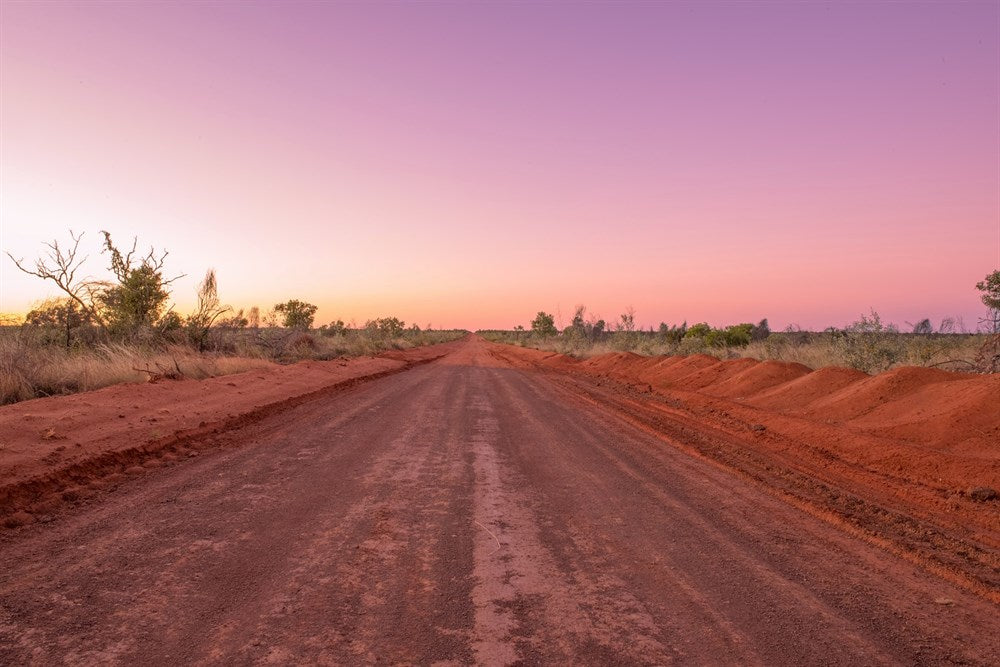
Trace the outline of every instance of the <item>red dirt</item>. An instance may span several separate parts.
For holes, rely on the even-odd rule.
[[[996,445],[1000,440],[1000,375],[978,375],[915,367],[898,368],[873,377],[851,369],[830,367],[814,371],[801,364],[747,359],[721,360],[702,354],[680,357],[643,357],[629,353],[609,353],[578,362],[567,356],[510,347],[502,354],[544,367],[607,377],[639,384],[647,384],[667,396],[672,390],[734,400],[741,405],[758,407],[769,412],[802,417],[818,423],[843,425],[855,430],[937,450],[958,449],[981,458],[996,459],[1000,453]]]
[[[402,360],[378,359],[288,367],[275,373],[125,387],[7,406],[0,411],[0,434],[18,447],[0,451],[3,497],[9,529],[0,531],[0,663],[238,663],[663,664],[667,663],[994,664],[1000,623],[1000,502],[971,500],[965,485],[998,486],[996,439],[977,441],[959,418],[997,434],[999,415],[978,416],[1000,389],[995,378],[905,371],[880,379],[773,364],[719,362],[709,357],[649,360],[622,355],[586,362],[469,338],[456,343],[406,352]],[[868,399],[879,402],[844,420],[818,418],[814,405],[826,400],[810,377],[827,378],[840,408]],[[712,368],[718,382],[694,391],[683,388],[682,377]],[[942,442],[960,439],[960,453]]]
[[[312,361],[201,380],[163,380],[151,383],[118,385],[75,395],[36,399],[0,407],[0,521],[23,523],[57,505],[64,496],[71,499],[89,495],[104,485],[104,477],[159,459],[172,460],[193,454],[213,435],[267,415],[328,390],[364,379],[400,371],[445,353],[449,345],[390,352],[380,356],[318,362]]]
[[[824,367],[765,389],[748,399],[749,403],[765,408],[772,408],[778,410],[804,406],[833,393],[869,376],[859,370],[837,367]]]
[[[733,398],[741,400],[749,396],[756,396],[767,390],[780,385],[784,385],[809,373],[812,370],[802,364],[797,363],[774,361],[765,361],[750,364],[743,370],[731,376],[726,380],[718,383],[711,387],[711,395]]]
[[[498,346],[495,353],[514,364],[541,369],[557,369],[567,378],[596,380],[601,392],[600,403],[613,402],[644,425],[663,432],[663,419],[700,431],[712,428],[732,439],[741,456],[760,457],[765,474],[774,465],[809,476],[833,487],[835,495],[846,493],[931,523],[946,536],[923,539],[888,537],[894,531],[865,525],[873,538],[899,541],[908,557],[936,563],[948,574],[1000,602],[1000,515],[996,504],[974,501],[969,492],[976,487],[1000,488],[1000,375],[978,375],[921,368],[900,368],[873,377],[851,369],[827,368],[813,371],[802,365],[744,359],[721,361],[709,356],[640,358],[635,355],[611,354],[572,364],[511,346]],[[704,448],[699,453],[744,471],[745,463]],[[626,404],[604,394],[610,388],[613,394],[628,388],[639,394]],[[812,497],[805,500],[817,513],[830,511],[828,499]],[[970,551],[953,542],[973,538],[977,547]],[[923,541],[949,544],[937,555]]]

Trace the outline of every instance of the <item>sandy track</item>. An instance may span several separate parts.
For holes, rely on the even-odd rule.
[[[995,656],[1000,624],[997,606],[774,496],[757,483],[669,443],[571,383],[505,364],[473,337],[436,362],[306,402],[224,434],[217,450],[140,476],[45,524],[34,524],[0,534],[0,664],[329,662],[574,663],[908,664],[959,661],[988,665]]]

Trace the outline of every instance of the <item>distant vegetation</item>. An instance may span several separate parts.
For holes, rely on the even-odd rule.
[[[588,316],[586,306],[578,306],[569,324],[559,331],[551,314],[540,310],[526,331],[521,324],[510,330],[485,330],[477,332],[489,340],[585,357],[613,351],[625,351],[645,355],[685,355],[703,353],[722,358],[746,357],[798,362],[811,367],[846,366],[874,374],[899,365],[933,366],[953,370],[979,372],[1000,372],[1000,271],[995,271],[976,285],[990,314],[980,322],[980,333],[969,333],[960,320],[946,318],[935,327],[929,319],[907,324],[906,332],[884,322],[874,310],[844,328],[830,327],[821,332],[803,331],[793,325],[780,332],[772,332],[767,319],[715,328],[707,322],[671,324],[663,322],[656,328],[641,330],[635,326],[635,312],[629,307],[609,328],[603,318]]]
[[[458,339],[465,331],[422,329],[393,317],[376,318],[360,326],[339,320],[314,328],[316,305],[292,298],[267,309],[234,310],[220,301],[216,273],[210,269],[199,285],[195,310],[184,316],[169,306],[171,284],[181,276],[165,277],[166,251],[138,253],[136,240],[126,249],[119,248],[104,231],[101,254],[108,259],[108,276],[102,279],[85,277],[81,235],[70,233],[71,243],[63,245],[56,241],[45,244],[46,252],[32,263],[10,256],[20,270],[55,285],[64,296],[39,303],[18,325],[0,322],[0,404],[43,396],[87,390],[121,382],[160,378],[203,377],[232,373],[274,364],[309,359],[321,360],[365,355]]]

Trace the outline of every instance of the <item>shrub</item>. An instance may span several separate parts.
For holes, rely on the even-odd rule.
[[[26,316],[22,327],[31,338],[42,344],[60,344],[67,348],[78,342],[83,342],[83,338],[92,339],[93,335],[87,336],[94,327],[94,321],[89,312],[84,310],[78,303],[67,297],[57,299],[49,299],[33,309]]]
[[[379,338],[388,339],[393,339],[402,336],[405,326],[404,322],[395,317],[385,317],[367,321],[364,328],[372,335]]]
[[[326,325],[321,326],[319,330],[322,335],[331,337],[336,336],[343,336],[346,332],[346,325],[342,320],[338,319]]]
[[[697,323],[688,328],[684,334],[683,338],[704,338],[712,331],[712,327],[708,324],[704,322]]]
[[[886,370],[899,361],[902,354],[902,348],[898,339],[898,331],[894,325],[884,325],[878,313],[871,309],[869,316],[862,315],[860,319],[846,328],[838,341],[848,365],[856,369],[872,374]]]
[[[551,337],[556,335],[558,331],[555,326],[553,315],[539,311],[534,319],[531,323],[531,329],[534,334],[541,337]]]
[[[308,330],[312,326],[317,306],[295,299],[274,305],[274,313],[282,318],[283,326],[288,328],[303,329]]]
[[[986,327],[988,332],[995,333],[1000,333],[1000,270],[996,270],[988,275],[981,281],[976,284],[976,289],[983,293],[981,295],[981,300],[988,310],[988,316],[981,321]]]
[[[762,341],[767,339],[771,333],[767,318],[764,318],[756,325],[752,327],[750,334],[751,341]]]

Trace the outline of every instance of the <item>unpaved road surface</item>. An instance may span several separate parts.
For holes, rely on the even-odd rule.
[[[480,339],[471,338],[438,361],[307,402],[227,434],[215,449],[133,478],[47,521],[0,534],[0,664],[480,663],[667,664],[989,664],[997,661],[1000,614],[996,605],[783,500],[768,489],[690,452],[541,374],[505,365]]]

